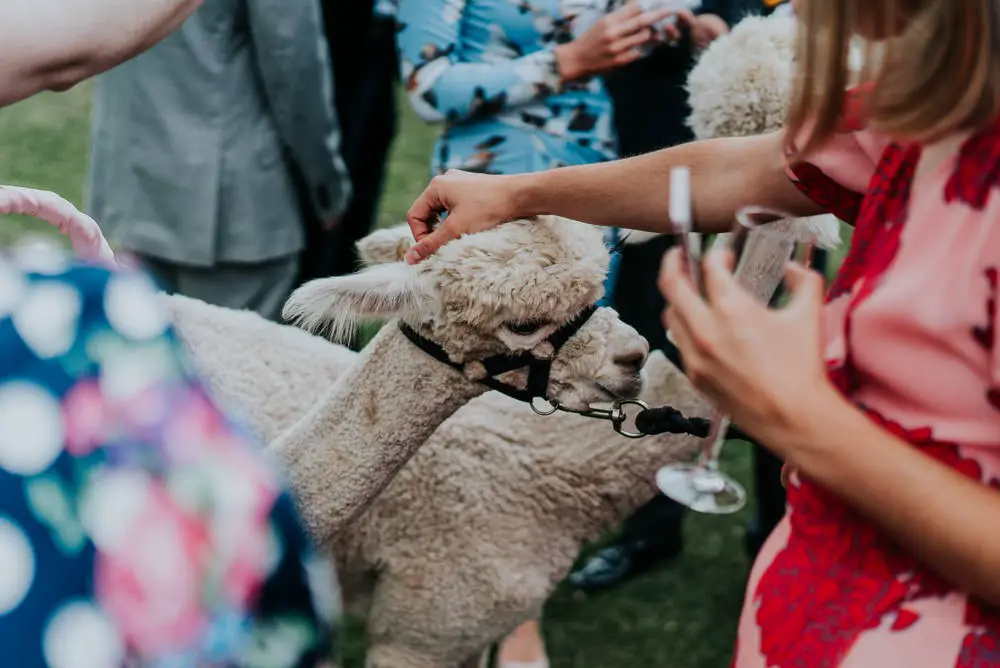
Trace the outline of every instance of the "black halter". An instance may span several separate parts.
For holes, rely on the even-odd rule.
[[[552,362],[560,350],[583,326],[598,308],[592,304],[546,339],[553,349],[550,359],[539,359],[527,352],[514,355],[498,355],[477,361],[485,368],[485,376],[477,381],[487,387],[514,399],[530,404],[538,415],[550,415],[559,411],[610,421],[618,434],[630,438],[639,438],[662,433],[685,434],[702,437],[708,434],[709,422],[702,418],[689,418],[670,406],[651,408],[639,399],[618,400],[608,409],[575,410],[564,407],[547,396]],[[417,347],[435,359],[464,374],[466,365],[452,361],[443,347],[419,334],[405,323],[399,322],[399,329]],[[528,380],[526,389],[517,388],[498,380],[497,376],[523,368],[528,368]],[[676,349],[668,344],[667,356],[683,370],[683,364]],[[746,438],[742,433],[736,433],[735,427],[731,427],[729,437]],[[629,430],[625,426],[630,419],[635,422],[635,430]],[[539,406],[535,400],[543,400],[548,407]]]
[[[558,409],[558,404],[548,397],[548,388],[553,360],[560,350],[583,326],[596,311],[597,307],[592,304],[550,335],[546,340],[552,347],[553,351],[549,359],[539,359],[527,351],[514,355],[497,355],[477,361],[485,370],[485,377],[477,381],[487,387],[517,400],[528,403],[539,413],[552,412]],[[435,359],[461,372],[466,370],[465,364],[453,362],[443,348],[438,344],[424,337],[404,323],[400,322],[399,327],[403,334],[416,346]],[[526,389],[517,388],[499,380],[497,376],[523,368],[529,369]],[[542,411],[534,404],[537,399],[543,400],[553,407],[551,411]]]

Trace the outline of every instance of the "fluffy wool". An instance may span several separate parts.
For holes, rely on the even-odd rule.
[[[368,618],[369,667],[454,667],[467,662],[471,666],[484,648],[528,617],[534,617],[573,562],[580,548],[655,493],[649,473],[663,464],[688,456],[696,445],[690,437],[664,436],[635,441],[615,435],[608,424],[562,413],[547,417],[536,416],[523,404],[493,392],[472,399],[441,424],[385,488],[352,520],[344,523],[335,513],[311,529],[326,538],[325,547],[335,556],[348,609]],[[321,339],[247,314],[228,312],[188,300],[174,303],[178,326],[216,395],[238,401],[265,439],[286,431],[305,415],[315,413],[315,392],[350,375],[361,363],[361,356]],[[658,352],[646,364],[642,397],[652,404],[670,403],[694,416],[708,411],[682,375]],[[342,449],[367,449],[367,444],[340,446],[327,439],[315,449],[336,463],[311,462],[311,472],[325,484],[327,496],[342,493],[345,475]],[[305,513],[322,498],[293,471],[302,462],[291,462],[293,486]],[[247,383],[252,374],[285,379],[277,393],[265,382]],[[401,376],[381,381],[423,409],[417,397],[397,391]],[[394,404],[403,414],[386,420],[398,425],[413,417],[413,412]],[[212,318],[212,328],[200,325]]]
[[[181,336],[189,345],[202,372],[228,405],[239,405],[287,473],[309,530],[322,542],[332,537],[362,512],[437,427],[456,410],[487,389],[415,347],[394,324],[385,327],[359,356],[305,332],[268,323],[250,313],[229,311],[180,297],[167,297]],[[397,262],[376,266],[358,275],[313,281],[292,295],[285,311],[320,330],[330,321],[344,322],[355,316],[403,317],[409,325],[443,347],[454,361],[474,365],[484,356],[544,348],[545,338],[599,297],[608,259],[601,237],[567,220],[550,218],[513,224],[456,242],[455,247],[414,269]],[[639,390],[638,370],[649,350],[644,340],[609,309],[599,309],[552,360],[549,395],[564,405],[580,408],[607,399],[609,391],[631,397]],[[365,247],[378,253],[413,241],[406,226],[379,233],[382,245],[369,240]],[[502,377],[517,388],[526,386],[526,372],[518,369]],[[514,333],[509,323],[538,322],[538,331]],[[298,403],[281,400],[293,395]],[[300,363],[305,372],[289,364]]]
[[[609,425],[569,414],[536,417],[525,405],[493,392],[475,397],[440,424],[419,450],[397,441],[387,430],[358,441],[343,440],[344,422],[361,423],[362,419],[313,399],[327,385],[360,387],[379,396],[349,407],[349,411],[379,410],[377,417],[395,431],[434,407],[418,377],[439,374],[447,367],[428,358],[395,374],[393,361],[415,352],[393,334],[387,347],[375,346],[366,358],[323,340],[247,314],[235,314],[187,300],[174,302],[177,325],[216,392],[241,403],[262,435],[269,441],[308,421],[325,428],[302,439],[305,458],[282,458],[311,529],[335,557],[347,606],[368,619],[370,668],[475,666],[484,649],[524,620],[537,616],[549,595],[570,568],[582,546],[613,526],[653,496],[652,474],[663,464],[690,456],[697,444],[691,437],[667,435],[635,441],[615,435]],[[661,353],[654,353],[645,367],[642,397],[652,405],[670,404],[690,415],[707,415],[709,409]],[[767,275],[747,275],[763,299],[777,284],[782,262],[772,256]],[[382,493],[368,497],[351,487],[371,477],[381,481],[383,466],[395,466]],[[329,504],[334,498],[341,507],[363,497],[366,503],[349,517]],[[408,464],[393,465],[396,449],[405,450]],[[268,384],[276,376],[284,379],[278,394]],[[586,336],[574,345],[593,345]],[[393,235],[384,235],[386,242],[399,243]],[[269,382],[247,382],[257,376]]]
[[[741,137],[769,132],[784,126],[787,117],[794,66],[794,50],[797,22],[794,17],[774,16],[770,17],[747,17],[737,25],[725,39],[716,40],[706,49],[688,78],[687,87],[693,104],[688,123],[697,138]]]

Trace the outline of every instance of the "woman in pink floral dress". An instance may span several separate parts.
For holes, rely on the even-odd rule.
[[[762,549],[750,577],[733,665],[742,668],[809,666],[1000,667],[1000,541],[1000,347],[996,347],[998,269],[1000,265],[1000,79],[987,68],[1000,68],[1000,11],[995,0],[969,0],[964,12],[955,1],[890,2],[915,13],[895,26],[875,10],[857,11],[856,19],[898,36],[894,50],[921,34],[966,40],[966,67],[979,70],[979,91],[930,86],[938,116],[898,107],[892,97],[909,84],[891,70],[900,51],[887,53],[885,74],[870,77],[841,100],[819,97],[837,116],[803,101],[787,140],[791,181],[815,203],[855,226],[851,248],[820,312],[819,280],[800,271],[789,272],[796,296],[784,313],[769,313],[742,294],[718,256],[707,267],[708,300],[699,299],[681,273],[677,257],[668,257],[662,283],[674,307],[667,317],[697,384],[795,467],[788,484],[789,512]],[[849,26],[847,9],[802,2],[806,25]],[[958,17],[966,21],[944,30],[939,22]],[[747,401],[757,391],[766,399]]]
[[[749,581],[733,665],[739,668],[891,668],[962,668],[1000,666],[1000,359],[997,294],[1000,263],[1000,0],[799,0],[800,33],[798,86],[787,131],[760,137],[700,142],[603,165],[558,169],[531,178],[452,174],[437,178],[411,209],[408,219],[419,241],[407,259],[418,261],[452,238],[514,218],[548,212],[602,225],[670,232],[666,187],[673,166],[692,166],[693,205],[699,232],[727,231],[739,207],[755,203],[802,216],[828,211],[855,225],[851,249],[824,303],[822,277],[791,266],[787,276],[794,298],[780,311],[767,310],[734,282],[724,253],[706,259],[706,298],[695,292],[676,254],[668,254],[660,284],[671,305],[666,319],[694,383],[747,431],[785,460],[789,470],[789,511],[758,557]],[[859,38],[870,44],[863,72],[849,72],[850,51]],[[440,226],[433,222],[442,209],[449,215]]]

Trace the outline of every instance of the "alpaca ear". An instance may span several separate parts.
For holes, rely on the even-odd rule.
[[[406,252],[415,242],[408,225],[403,224],[386,229],[377,230],[358,241],[356,246],[362,262],[365,266],[393,263],[402,261]]]
[[[427,303],[427,297],[418,289],[415,268],[404,263],[380,264],[352,275],[310,281],[293,292],[285,304],[282,313],[284,319],[306,330],[325,334],[334,341],[345,341],[352,335],[360,320],[383,319],[414,312]]]

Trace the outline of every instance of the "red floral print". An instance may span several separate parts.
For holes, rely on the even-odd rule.
[[[834,215],[839,219],[853,225],[857,219],[863,200],[863,196],[839,185],[827,176],[817,167],[809,163],[801,163],[793,167],[792,171],[795,176],[794,185],[825,211]]]
[[[986,305],[986,324],[982,326],[976,326],[972,328],[972,337],[989,353],[994,349],[996,335],[995,328],[997,309],[998,271],[996,267],[989,267],[983,271],[989,287],[989,295]]]
[[[956,201],[961,202],[978,211],[983,211],[988,203],[990,195],[994,188],[1000,187],[1000,118],[991,127],[970,137],[960,149],[955,170],[945,187],[945,201],[951,203]]]
[[[865,296],[877,286],[876,280],[888,267],[898,250],[901,233],[907,215],[910,190],[909,185],[920,157],[920,147],[905,148],[892,143],[886,148],[870,184],[869,193],[860,211],[849,251],[829,291],[829,298],[834,299],[851,291],[859,280],[864,279],[867,285]]]
[[[956,663],[956,668],[992,668],[1000,664],[1000,613],[995,609],[986,607],[970,599],[966,605],[965,624],[972,628],[964,638],[958,659]]]
[[[845,397],[848,393],[848,388],[852,386],[856,381],[852,372],[852,368],[842,361],[837,360],[833,360],[827,363],[827,376],[830,381]]]
[[[996,337],[998,276],[998,271],[996,267],[989,267],[984,270],[984,275],[988,283],[989,293],[986,304],[986,324],[974,326],[971,333],[976,342],[990,354],[994,353]],[[993,408],[1000,411],[1000,386],[989,386],[986,391],[986,399]]]
[[[761,651],[770,665],[782,668],[796,666],[837,667],[863,632],[879,627],[887,617],[891,619],[890,631],[903,632],[919,624],[920,616],[906,604],[923,598],[944,596],[953,588],[884,538],[875,526],[830,493],[800,476],[800,485],[788,488],[791,530],[789,542],[768,567],[753,594],[758,604],[756,620],[761,630]],[[871,409],[862,407],[870,419],[893,435],[914,445],[926,454],[975,480],[982,479],[982,467],[974,460],[962,456],[958,444],[936,441],[929,427],[908,429]],[[983,649],[968,639],[970,656]]]

